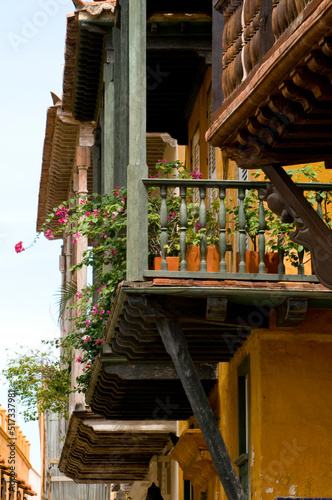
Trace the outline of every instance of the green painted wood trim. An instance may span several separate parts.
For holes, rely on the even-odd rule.
[[[101,184],[102,194],[111,192],[115,188],[114,179],[114,63],[106,63],[104,66],[104,107],[102,133],[102,175]]]
[[[114,170],[114,186],[127,186],[127,168],[129,161],[129,65],[128,40],[128,0],[119,0],[119,9],[121,13],[121,27],[117,26],[113,28],[112,35],[114,50],[114,121],[115,125],[114,130],[114,157],[116,162],[116,166]]]
[[[251,181],[229,180],[216,180],[202,179],[198,180],[190,179],[159,179],[143,178],[142,180],[145,185],[151,187],[156,187],[162,184],[168,186],[182,186],[182,185],[190,187],[205,187],[209,188],[213,187],[218,188],[218,187],[229,188],[240,188],[251,189],[266,188],[267,185],[272,183],[269,181]],[[319,191],[323,192],[332,190],[332,183],[293,183],[300,189],[306,191]]]
[[[143,277],[143,272],[148,266],[148,225],[147,221],[148,207],[148,197],[147,188],[141,180],[148,175],[148,168],[146,162],[146,4],[146,0],[141,0],[137,2],[129,1],[129,161],[127,173],[127,185],[128,189],[127,204],[127,279],[133,281],[140,281]],[[120,21],[123,22],[123,15]]]
[[[182,271],[159,271],[145,270],[142,275],[146,278],[158,278],[197,279],[220,280],[252,281],[267,281],[274,282],[278,281],[289,282],[298,282],[319,283],[319,280],[313,275],[308,276],[294,275],[285,275],[262,273],[258,274],[244,273],[224,273],[204,272],[196,271],[198,272]]]
[[[237,373],[238,377],[238,421],[239,443],[239,458],[234,462],[239,468],[239,474],[242,487],[247,496],[249,492],[249,470],[248,465],[250,445],[250,422],[251,402],[250,369],[250,356],[248,355],[238,367]],[[248,423],[246,420],[246,401],[248,405]],[[247,402],[246,399],[246,376],[248,380]],[[248,450],[247,447],[247,441],[248,443]]]

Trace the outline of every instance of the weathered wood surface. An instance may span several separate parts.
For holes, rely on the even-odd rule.
[[[157,326],[166,350],[171,357],[173,362],[191,405],[195,416],[203,435],[218,475],[226,494],[228,500],[246,500],[246,496],[243,491],[240,483],[214,415],[210,406],[191,358],[188,352],[187,344],[182,330],[177,320],[165,318],[161,318],[157,320]]]

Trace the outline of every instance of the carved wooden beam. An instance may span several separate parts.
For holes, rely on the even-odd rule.
[[[282,217],[282,219],[290,218],[294,220],[296,225],[296,231],[290,234],[292,241],[302,245],[310,251],[316,275],[322,284],[328,288],[332,289],[332,231],[328,228],[281,166],[265,166],[261,168],[271,181],[277,192],[272,192],[267,197],[267,201],[270,209]]]

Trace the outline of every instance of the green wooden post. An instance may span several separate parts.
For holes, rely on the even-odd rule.
[[[114,158],[116,162],[114,172],[114,186],[127,186],[127,169],[129,161],[129,68],[128,36],[129,12],[129,0],[119,0],[118,5],[120,12],[120,23],[112,29],[112,37],[114,49],[114,150]]]
[[[226,251],[227,247],[226,230],[226,216],[225,197],[226,193],[225,188],[220,188],[219,191],[220,204],[219,213],[219,247],[221,258],[219,266],[219,272],[226,272],[227,270],[225,259]]]
[[[186,233],[188,225],[187,218],[187,206],[186,201],[187,189],[185,186],[181,186],[180,189],[181,202],[180,205],[180,248],[181,256],[180,271],[187,271],[186,252]]]
[[[163,271],[168,271],[168,264],[166,260],[168,239],[167,230],[168,215],[166,199],[167,195],[167,190],[166,186],[161,186],[160,191],[161,198],[160,221],[160,226],[161,232],[160,236],[161,256],[162,254],[161,269]]]
[[[285,274],[285,270],[284,259],[285,251],[283,247],[281,245],[283,244],[281,243],[284,239],[284,236],[281,236],[279,233],[278,238],[278,253],[279,257],[278,272],[279,275],[283,275]]]
[[[264,258],[265,254],[265,232],[266,226],[265,217],[265,213],[263,201],[264,197],[262,190],[259,190],[258,194],[259,200],[259,209],[258,213],[259,223],[259,228],[258,245],[260,262],[259,263],[259,273],[265,273],[266,269],[265,268]]]
[[[322,206],[323,198],[319,192],[316,192],[317,211],[317,213],[322,220],[324,218],[323,213],[323,211]]]
[[[245,188],[239,188],[238,193],[239,202],[238,217],[238,223],[239,227],[238,232],[238,243],[240,258],[239,269],[239,273],[246,273],[245,255],[246,249],[246,235],[245,230],[246,220],[244,204],[245,192]]]
[[[101,190],[102,193],[109,193],[115,188],[114,181],[114,77],[114,65],[112,61],[108,63],[104,64],[104,109],[103,116],[102,139],[102,167]]]
[[[207,251],[207,238],[206,234],[207,214],[206,206],[205,202],[206,194],[206,187],[199,187],[200,200],[199,217],[199,222],[200,226],[203,231],[202,236],[200,247],[201,254],[200,271],[205,272],[207,271],[206,255]]]
[[[129,1],[129,162],[127,172],[127,215],[127,281],[143,281],[143,271],[148,269],[148,226],[147,222],[148,204],[147,189],[141,180],[149,175],[146,160],[146,0]]]

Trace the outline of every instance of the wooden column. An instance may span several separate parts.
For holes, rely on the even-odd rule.
[[[114,179],[114,63],[112,60],[104,64],[104,106],[103,117],[102,142],[102,165],[101,188],[101,194],[109,193],[115,188]]]
[[[114,159],[115,163],[114,176],[114,186],[127,186],[127,168],[129,161],[129,145],[128,141],[129,131],[129,64],[128,41],[128,20],[129,0],[119,0],[117,8],[117,14],[116,25],[113,29],[112,36],[114,51],[114,122],[116,125],[114,128]]]
[[[207,398],[190,355],[188,351],[186,339],[178,321],[167,318],[157,318],[156,323],[166,350],[171,357],[186,394],[203,435],[207,446],[213,460],[217,473],[226,493],[228,500],[248,500],[243,491],[226,446]]]
[[[76,175],[75,190],[80,199],[88,194],[88,185],[87,181],[88,177],[88,170],[90,166],[91,158],[91,146],[83,145],[79,145],[76,150]],[[82,355],[82,350],[74,349],[72,353],[71,387],[76,387],[77,383],[76,378],[83,374],[82,365],[76,361],[78,357]],[[69,415],[75,410],[84,409],[85,403],[85,397],[83,393],[74,392],[69,395]],[[77,242],[72,245],[75,252],[75,263],[81,262],[83,254],[88,248],[88,241],[86,236],[81,236],[76,238]],[[76,275],[77,291],[80,291],[87,286],[87,269],[84,265],[80,270],[76,271]],[[86,134],[80,136],[79,143],[86,143]],[[91,135],[90,142],[93,143],[92,133]]]
[[[146,164],[146,0],[141,0],[137,2],[129,1],[129,161],[127,173],[127,186],[128,190],[127,205],[128,220],[127,233],[127,280],[132,281],[139,281],[143,279],[142,272],[148,268],[147,200],[147,190],[141,179],[148,176],[148,168]]]

